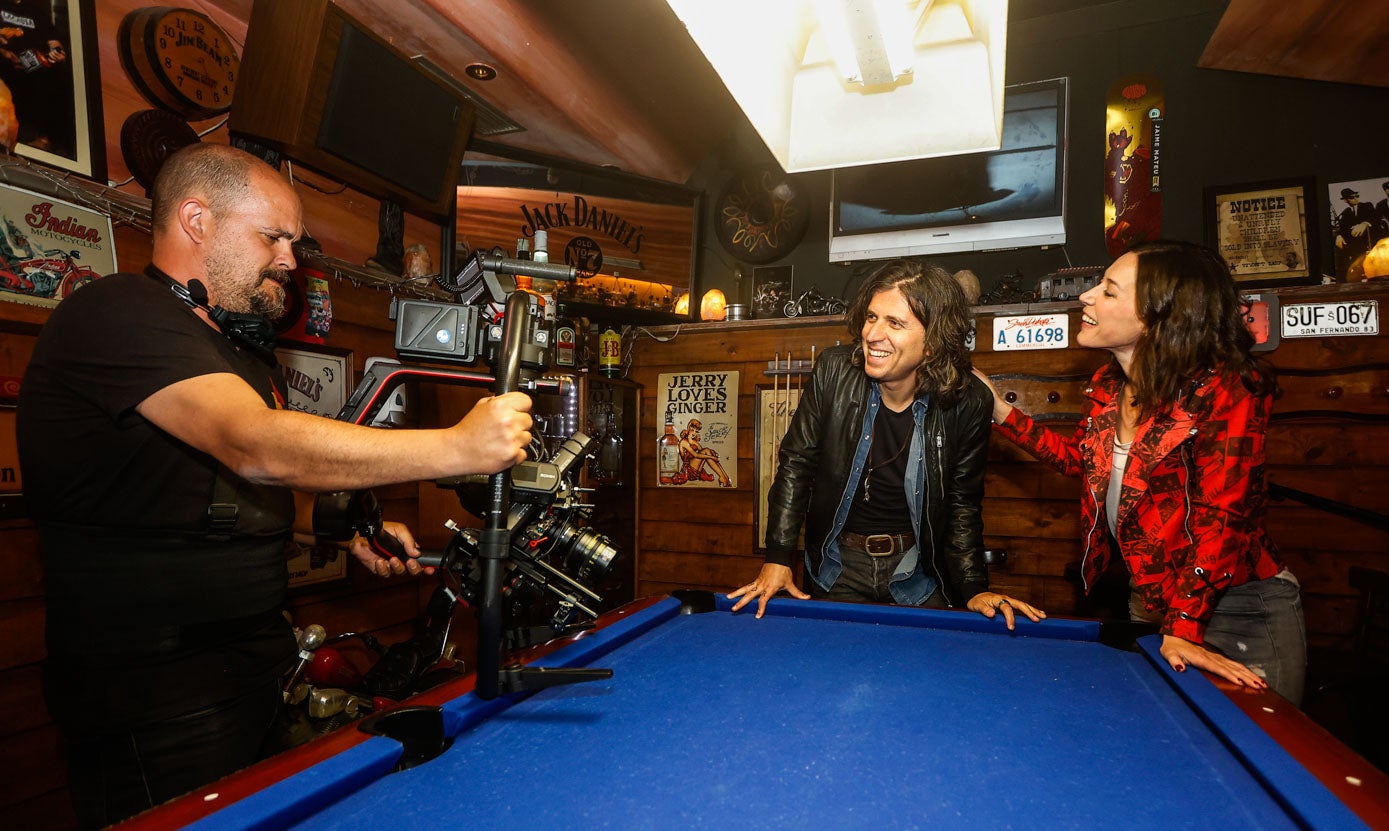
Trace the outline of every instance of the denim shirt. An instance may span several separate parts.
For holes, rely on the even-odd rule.
[[[889,591],[898,605],[918,606],[930,597],[938,587],[938,580],[926,575],[920,565],[922,491],[925,484],[925,439],[923,423],[929,404],[929,396],[915,398],[912,404],[914,425],[904,486],[916,544],[904,553],[889,583]],[[832,530],[824,546],[825,556],[820,570],[814,577],[819,585],[826,588],[832,587],[844,569],[838,539],[846,523],[871,446],[872,428],[882,401],[878,383],[873,381],[850,471],[837,507]]]

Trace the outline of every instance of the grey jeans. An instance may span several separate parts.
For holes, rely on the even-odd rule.
[[[1265,679],[1273,690],[1297,706],[1301,704],[1306,671],[1306,631],[1299,589],[1295,582],[1277,576],[1263,580],[1250,582],[1227,590],[1219,601],[1205,633],[1206,643],[1228,657],[1245,665]]]

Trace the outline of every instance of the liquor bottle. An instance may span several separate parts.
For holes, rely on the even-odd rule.
[[[555,324],[555,363],[557,367],[573,368],[577,365],[578,341],[578,329],[574,321],[564,315],[561,308]]]
[[[683,477],[680,476],[681,464],[679,441],[674,429],[673,410],[668,407],[666,414],[663,433],[658,440],[657,456],[659,483],[666,485],[683,483]]]
[[[530,241],[523,237],[516,240],[516,259],[521,260],[531,260]],[[518,274],[514,276],[517,289],[524,290],[532,290],[533,279],[530,275]]]
[[[621,485],[623,439],[621,429],[621,418],[620,411],[610,403],[606,430],[600,441],[597,455],[600,466],[607,472],[607,484]]]
[[[555,284],[553,280],[537,278],[534,283],[535,290],[544,298],[543,309],[543,318],[553,326],[557,318]],[[548,232],[543,229],[536,229],[534,233],[531,258],[538,263],[549,263],[548,246]]]
[[[599,353],[598,360],[600,375],[611,378],[617,378],[621,376],[621,348],[621,336],[613,325],[608,324],[599,338]]]

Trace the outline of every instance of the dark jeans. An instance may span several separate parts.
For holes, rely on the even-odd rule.
[[[863,551],[850,548],[841,543],[840,552],[843,570],[832,587],[827,590],[820,587],[812,577],[805,580],[805,590],[812,598],[839,601],[893,604],[893,599],[888,588],[894,570],[903,556],[899,552],[889,556],[873,556]],[[920,606],[926,608],[946,608],[942,593],[938,588]]]
[[[257,762],[282,699],[277,681],[240,698],[156,724],[112,733],[63,734],[72,801],[82,829],[96,829],[119,821]]]
[[[1304,616],[1298,586],[1279,576],[1232,587],[1220,599],[1206,631],[1205,641],[1228,657],[1247,666],[1265,679],[1273,690],[1298,707],[1301,703],[1306,671],[1306,640]]]

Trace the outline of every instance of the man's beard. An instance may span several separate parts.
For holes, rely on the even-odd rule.
[[[285,296],[283,286],[289,279],[287,271],[280,269],[267,269],[261,272],[254,286],[224,280],[220,274],[211,272],[206,276],[215,294],[217,305],[230,312],[258,314],[273,320],[283,315],[285,308]],[[267,287],[265,283],[274,283],[279,285]]]
[[[290,278],[288,271],[281,269],[266,269],[261,273],[259,282],[249,299],[250,312],[264,316],[273,321],[284,315],[286,304],[286,286]],[[267,293],[261,290],[267,281],[274,284]]]

